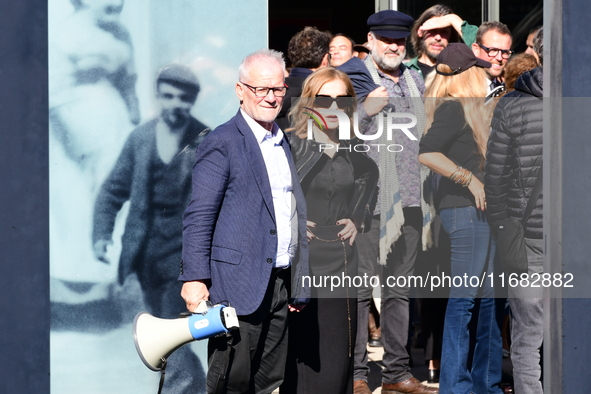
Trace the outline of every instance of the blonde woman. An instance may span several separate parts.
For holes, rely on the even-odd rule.
[[[355,239],[358,231],[367,230],[375,203],[374,194],[378,177],[378,168],[374,161],[354,147],[358,140],[339,139],[339,110],[351,120],[355,107],[353,86],[345,73],[329,67],[316,71],[304,81],[302,97],[290,112],[293,128],[289,134],[294,160],[306,200],[308,227],[310,274],[318,284],[317,278],[355,277],[357,273],[357,261]],[[329,285],[312,286],[312,299],[302,311],[290,314],[288,363],[281,393],[323,394],[330,393],[352,393],[353,373],[353,353],[355,341],[357,314],[357,303],[355,289],[339,284],[332,290]],[[308,119],[314,119],[310,125]]]
[[[444,326],[440,382],[440,394],[500,394],[502,347],[499,327],[496,321],[494,291],[489,274],[493,272],[495,247],[486,215],[486,202],[483,181],[483,167],[490,126],[492,103],[486,104],[484,98],[487,92],[487,77],[484,69],[491,67],[490,63],[475,57],[470,48],[463,44],[450,44],[440,54],[437,61],[435,73],[430,74],[426,82],[427,131],[420,143],[419,161],[442,177],[438,191],[440,198],[438,209],[444,230],[448,233],[451,244],[451,277],[469,278],[461,284],[455,280],[450,291]],[[475,346],[470,345],[471,333],[475,339]],[[485,278],[484,283],[476,283],[475,277],[479,279]],[[478,322],[469,328],[471,319]],[[472,360],[470,369],[468,359]]]

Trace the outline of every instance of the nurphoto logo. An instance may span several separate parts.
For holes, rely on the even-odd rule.
[[[307,137],[309,140],[313,139],[313,132],[314,124],[322,130],[328,128],[325,116],[335,116],[338,120],[338,132],[339,140],[350,140],[354,136],[365,142],[347,146],[338,146],[337,149],[355,150],[357,152],[367,152],[371,149],[377,150],[384,149],[390,152],[401,152],[404,148],[401,144],[395,143],[390,144],[380,143],[367,143],[367,141],[376,141],[380,139],[385,129],[387,141],[394,141],[394,131],[399,130],[409,141],[418,141],[417,137],[409,130],[418,124],[416,116],[411,113],[380,112],[373,117],[371,131],[376,130],[370,134],[365,134],[360,131],[359,122],[359,115],[357,111],[353,113],[353,128],[351,128],[351,119],[344,111],[335,109],[322,109],[322,113],[309,107],[303,107],[304,113],[310,117],[307,123]],[[318,145],[320,151],[327,149],[334,149],[335,145],[322,143]],[[406,123],[401,123],[401,120],[406,120]]]

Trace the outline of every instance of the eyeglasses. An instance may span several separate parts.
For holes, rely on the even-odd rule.
[[[509,59],[515,51],[511,50],[504,50],[496,48],[490,48],[480,44],[477,45],[484,50],[487,54],[488,56],[493,58],[497,56],[500,52],[503,59]]]
[[[405,110],[410,108],[410,104],[399,83],[394,83],[393,89],[395,95],[390,98],[390,104],[387,104],[395,108],[403,109]]]
[[[320,108],[328,109],[332,106],[333,102],[336,102],[338,108],[343,109],[348,107],[352,105],[351,95],[346,95],[333,97],[328,95],[323,95],[317,94],[315,100],[315,107]]]
[[[262,98],[267,96],[270,90],[272,91],[275,97],[284,97],[288,88],[287,84],[282,87],[254,87],[243,82],[239,82],[247,87],[254,93],[256,97]]]

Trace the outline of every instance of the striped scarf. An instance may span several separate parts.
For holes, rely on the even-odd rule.
[[[379,261],[380,265],[386,265],[387,257],[392,250],[394,243],[402,233],[402,227],[405,221],[403,212],[398,175],[396,168],[396,154],[389,154],[381,152],[379,156],[379,165],[381,177],[380,203],[380,229],[379,252]],[[422,232],[422,246],[425,251],[432,243],[431,224],[434,214],[432,195],[429,185],[430,171],[426,166],[420,165],[421,209],[423,217]],[[425,130],[426,119],[424,105],[421,94],[408,68],[405,66],[401,78],[405,79],[411,93],[409,100],[412,104],[411,110],[417,118],[417,126],[419,142]],[[381,87],[381,79],[370,55],[364,61],[375,83]],[[379,143],[388,144],[386,131],[387,127],[386,122],[387,118],[383,116],[384,127]]]

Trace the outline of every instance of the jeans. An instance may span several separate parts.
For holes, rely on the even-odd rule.
[[[495,309],[494,289],[488,276],[493,270],[494,264],[495,246],[485,214],[473,207],[443,209],[440,214],[444,230],[449,234],[451,246],[451,277],[486,278],[481,286],[476,282],[472,285],[469,279],[466,283],[452,282],[445,318],[440,378],[440,394],[498,394],[503,393],[499,387],[502,375],[502,342]],[[474,318],[473,327],[472,333],[468,325]],[[475,345],[471,346],[471,334]]]
[[[543,394],[541,378],[540,351],[543,340],[543,289],[538,283],[538,287],[509,287],[509,300],[511,311],[511,361],[512,359],[515,392],[521,394]],[[540,239],[526,239],[529,275],[543,273],[543,251],[544,241]],[[540,278],[536,276],[532,278],[532,282]]]

